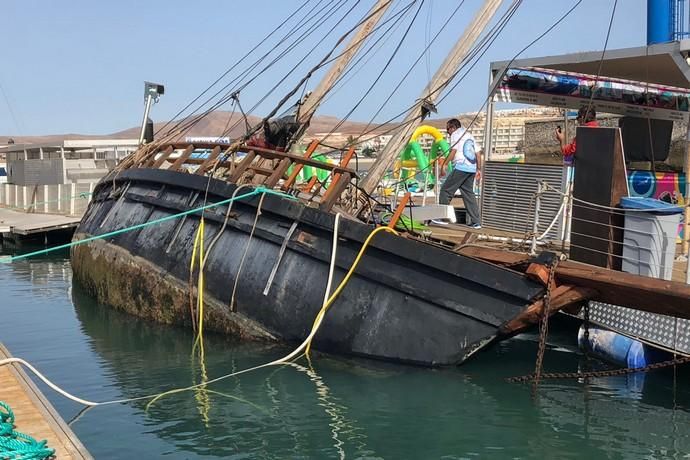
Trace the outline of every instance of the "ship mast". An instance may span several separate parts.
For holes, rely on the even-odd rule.
[[[361,188],[368,194],[372,193],[385,173],[394,163],[404,145],[408,142],[409,138],[416,126],[412,122],[420,116],[423,106],[433,105],[450,81],[452,75],[457,69],[481,34],[502,4],[502,0],[485,0],[483,5],[447,57],[430,82],[423,91],[419,100],[409,111],[402,123],[404,127],[393,136],[370,169],[360,184]],[[359,202],[357,212],[361,211],[365,203]]]
[[[378,0],[369,12],[366,19],[359,28],[340,56],[336,59],[334,63],[326,74],[321,80],[316,88],[304,103],[300,109],[297,121],[301,124],[300,132],[295,137],[294,145],[298,145],[300,139],[304,134],[312,117],[327,94],[337,82],[368,36],[393,2],[393,0]]]

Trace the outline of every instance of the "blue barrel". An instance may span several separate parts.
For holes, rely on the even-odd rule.
[[[648,351],[646,346],[640,342],[609,330],[590,326],[589,329],[589,338],[585,341],[584,326],[581,326],[578,333],[578,343],[580,348],[590,353],[596,357],[620,366],[630,368],[642,368],[655,361]]]

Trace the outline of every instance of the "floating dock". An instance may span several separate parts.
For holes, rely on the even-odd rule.
[[[93,458],[69,427],[22,369],[15,365],[11,364],[0,367],[0,399],[10,405],[16,417],[16,430],[31,436],[37,440],[47,440],[48,447],[55,449],[55,458],[60,460],[67,459],[89,459]],[[12,356],[0,342],[0,361]]]
[[[65,239],[69,240],[74,230],[78,225],[81,219],[80,217],[76,217],[48,214],[29,213],[5,208],[0,208],[0,233],[3,238],[8,238],[17,241],[25,239],[34,239],[43,237],[45,243],[53,236],[61,236]]]

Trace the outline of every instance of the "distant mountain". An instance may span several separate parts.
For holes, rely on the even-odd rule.
[[[209,114],[194,125],[188,132],[178,134],[182,139],[186,136],[218,136],[230,128],[229,136],[233,138],[243,135],[246,131],[246,126],[244,118],[240,112],[217,111]],[[373,130],[372,135],[390,128],[394,126],[372,125],[367,128],[367,123],[347,121],[338,126],[341,120],[333,116],[314,116],[306,135],[314,135],[318,133],[326,133],[332,130],[341,134],[357,136],[366,130],[369,131]],[[140,131],[140,127],[133,127],[128,129],[109,134],[97,135],[88,135],[73,133],[55,135],[17,136],[0,135],[0,145],[6,144],[9,138],[13,138],[16,143],[53,143],[60,142],[65,139],[127,139],[138,138]],[[154,123],[155,132],[165,133],[176,125],[183,126],[192,119],[182,119],[173,123],[167,122]],[[247,115],[247,121],[251,126],[261,121],[261,116]]]

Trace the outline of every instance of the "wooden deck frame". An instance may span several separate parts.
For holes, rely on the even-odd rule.
[[[291,187],[300,171],[305,165],[329,171],[333,179],[329,188],[321,196],[321,187],[318,187],[309,201],[316,200],[321,210],[329,210],[338,201],[353,179],[359,177],[355,171],[347,167],[354,154],[354,148],[349,148],[338,166],[310,159],[319,144],[315,139],[309,146],[304,156],[257,147],[242,147],[248,154],[237,163],[234,159],[218,161],[224,147],[226,155],[232,147],[217,143],[169,143],[160,145],[158,149],[160,153],[157,159],[149,161],[150,168],[160,168],[167,162],[171,164],[168,169],[178,171],[186,164],[199,166],[194,173],[198,175],[205,175],[214,165],[227,168],[227,181],[240,185],[245,174],[248,172],[255,184],[272,188],[276,187],[281,179],[286,179],[281,189],[286,190]],[[209,158],[190,158],[195,149],[211,149]],[[317,182],[315,175],[304,190],[308,192],[313,189]],[[262,162],[271,161],[275,166],[271,168],[262,167]],[[184,149],[179,157],[171,158],[173,151]],[[287,179],[286,174],[291,165],[293,170]],[[256,176],[264,176],[258,182]]]

